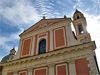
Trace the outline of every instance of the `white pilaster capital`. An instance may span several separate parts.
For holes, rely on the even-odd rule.
[[[73,60],[69,60],[67,61],[68,63],[69,64],[75,64],[75,60],[71,59]]]
[[[54,67],[55,64],[48,64],[48,67]]]
[[[75,64],[75,60],[72,59],[72,60],[67,61],[69,65],[69,71],[70,75],[76,75],[76,71]]]
[[[15,70],[13,71],[14,75],[17,75],[18,74],[18,70]]]
[[[13,70],[14,73],[18,73],[18,70]]]
[[[56,64],[50,63],[52,64],[48,64],[49,70],[49,75],[54,75],[54,65]]]
[[[33,67],[31,67],[26,69],[29,71],[32,71],[33,69]]]

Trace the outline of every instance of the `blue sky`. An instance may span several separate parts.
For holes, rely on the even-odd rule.
[[[92,40],[95,40],[96,42],[97,47],[96,52],[99,65],[100,67],[100,0],[0,0],[0,60],[6,55],[8,55],[10,50],[12,49],[15,44],[16,51],[18,48],[19,43],[19,39],[20,39],[18,35],[22,32],[23,32],[23,30],[28,28],[33,25],[41,19],[42,19],[43,14],[45,14],[46,18],[60,18],[64,16],[65,15],[72,18],[74,11],[75,13],[75,9],[77,6],[77,9],[81,11],[85,15],[87,22],[87,29],[90,34],[91,34]]]

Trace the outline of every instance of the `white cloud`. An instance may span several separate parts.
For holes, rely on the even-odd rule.
[[[18,42],[19,40],[19,36],[18,36],[23,30],[22,28],[19,32],[13,33],[8,36],[1,36],[0,34],[0,55],[2,55],[2,54],[10,51],[10,50],[13,48],[14,44],[17,52],[18,46],[15,45],[15,44],[17,40]],[[7,43],[9,42],[14,42],[12,43]],[[5,33],[5,35],[6,35],[6,34]],[[3,49],[3,50],[2,51],[2,49]],[[0,56],[0,58],[1,58],[1,57]]]
[[[88,8],[84,11],[89,11],[91,9]]]
[[[18,32],[13,33],[8,36],[1,36],[0,34],[0,45],[4,44],[6,42],[15,40],[19,39],[19,36],[17,35],[21,34],[24,29],[23,29]],[[6,35],[6,34],[5,33],[5,35]]]
[[[92,40],[94,40],[96,43],[97,48],[96,51],[97,58],[99,66],[100,68],[100,40],[99,42],[100,38],[100,15],[97,16],[91,15],[84,13],[85,16],[87,21],[87,29],[91,36]]]
[[[39,11],[39,15],[40,13],[43,17],[43,14],[45,14],[47,18],[51,18],[54,17],[54,12],[57,13],[54,7],[55,5],[48,0],[36,0],[35,5],[36,3],[35,8]]]
[[[93,8],[97,14],[100,14],[100,9],[99,11],[100,7],[100,0],[92,0],[93,4]]]
[[[84,5],[81,0],[76,0],[76,4],[72,7],[75,8],[77,8],[79,6],[80,7]]]
[[[1,17],[12,23],[13,27],[15,25],[19,25],[21,28],[21,24],[31,24],[38,21],[40,18],[37,11],[36,10],[33,5],[30,4],[30,1],[23,0],[19,1],[20,0],[15,0],[11,2],[11,0],[2,0],[0,4],[1,4],[0,7],[1,7],[0,11],[0,15],[3,16]]]
[[[11,26],[15,26],[17,25],[19,27],[23,27],[23,23],[25,28],[25,26],[33,25],[31,24],[35,23],[41,19],[41,15],[42,17],[44,13],[47,17],[53,17],[53,12],[57,13],[55,9],[54,11],[54,4],[50,2],[47,0],[37,0],[33,2],[30,0],[12,0],[14,1],[10,0],[1,0],[0,3],[0,14],[2,17],[2,19],[6,19],[5,22],[7,21],[9,23],[10,21]]]

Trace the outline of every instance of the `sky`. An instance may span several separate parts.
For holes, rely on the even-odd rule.
[[[68,17],[72,18],[73,16],[74,11],[75,13],[76,8],[83,13],[86,18],[87,24],[87,30],[90,34],[93,42],[94,40],[96,43],[97,48],[96,49],[96,54],[99,67],[100,67],[100,0],[0,0],[0,60],[5,56],[9,54],[11,49],[14,47],[15,47],[16,51],[18,50],[19,40],[19,34],[21,34],[24,30],[29,28],[29,27],[33,25],[37,22],[42,19],[42,18],[45,13],[46,18],[63,18],[65,14]]]

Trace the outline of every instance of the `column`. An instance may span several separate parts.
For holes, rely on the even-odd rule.
[[[28,70],[28,75],[32,75],[33,69],[34,68],[30,68],[26,69]]]
[[[69,75],[76,75],[76,71],[75,64],[75,60],[71,60],[73,61],[67,61],[69,65]]]
[[[49,70],[49,75],[54,75],[54,64],[50,64],[49,66],[48,64]]]

